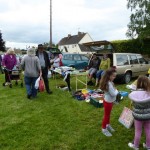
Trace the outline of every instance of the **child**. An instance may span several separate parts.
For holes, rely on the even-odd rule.
[[[116,73],[115,69],[108,69],[102,77],[100,84],[100,89],[104,91],[104,99],[103,103],[104,107],[104,115],[102,123],[102,133],[106,136],[111,136],[113,135],[109,132],[114,132],[115,130],[111,127],[110,122],[110,116],[113,105],[113,103],[116,99],[116,97],[118,93],[118,91],[114,86],[113,80],[116,78]]]
[[[148,149],[149,150],[150,150],[150,80],[145,76],[140,76],[137,81],[137,90],[132,92],[133,93],[129,94],[129,98],[133,101],[133,116],[135,120],[134,121],[135,131],[135,135],[133,143],[128,143],[128,146],[133,149],[138,150],[139,150],[139,145],[142,132],[142,126],[143,126],[145,131],[146,137],[146,144],[143,144],[143,147]]]

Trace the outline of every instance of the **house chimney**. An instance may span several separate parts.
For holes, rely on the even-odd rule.
[[[78,36],[82,34],[82,32],[78,32]]]
[[[68,34],[68,40],[71,36],[71,34]]]

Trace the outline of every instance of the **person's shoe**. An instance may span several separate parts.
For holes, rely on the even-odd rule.
[[[27,98],[30,99],[31,99],[31,94],[27,95]]]
[[[47,91],[48,94],[52,94],[52,91],[48,90],[50,91]]]
[[[139,148],[136,148],[133,143],[128,143],[128,146],[133,149],[135,150],[139,150]]]
[[[150,150],[150,148],[147,147],[145,143],[143,143],[143,148],[148,149],[146,150]]]
[[[108,131],[112,132],[116,132],[115,131],[111,126],[112,125],[107,125],[106,127]]]
[[[87,84],[88,85],[90,85],[92,81],[88,81]]]
[[[110,137],[113,135],[106,129],[102,129],[102,132],[105,136]]]

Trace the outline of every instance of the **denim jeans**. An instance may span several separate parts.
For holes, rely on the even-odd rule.
[[[97,71],[96,75],[96,79],[100,80],[103,74],[104,74],[104,70],[101,70]]]
[[[38,77],[29,77],[25,76],[24,79],[27,93],[27,95],[31,95],[32,97],[36,97],[37,93],[37,89],[35,89],[35,83]]]

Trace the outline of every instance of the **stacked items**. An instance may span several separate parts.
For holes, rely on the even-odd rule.
[[[77,91],[73,93],[73,97],[78,100],[85,100],[86,102],[90,102],[90,104],[94,105],[96,107],[102,107],[103,105],[103,93],[100,89],[96,90],[91,90],[83,89],[78,91]]]

